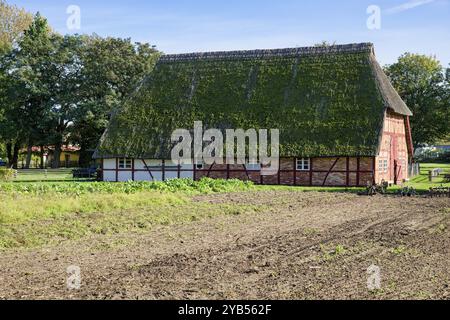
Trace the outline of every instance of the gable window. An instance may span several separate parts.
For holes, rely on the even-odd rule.
[[[120,158],[118,162],[119,162],[119,169],[131,169],[132,167],[132,159],[122,158]]]
[[[311,167],[310,166],[310,158],[301,158],[296,160],[296,170],[299,171],[309,171]]]
[[[381,173],[388,173],[388,160],[384,159],[380,159],[378,163],[378,171]]]

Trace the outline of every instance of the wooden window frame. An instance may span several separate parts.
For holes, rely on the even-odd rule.
[[[296,168],[295,166],[296,171],[303,172],[309,172],[311,169],[311,158],[297,158],[296,161]]]
[[[119,158],[118,161],[118,169],[125,169],[123,170],[133,169],[133,159],[129,158]]]

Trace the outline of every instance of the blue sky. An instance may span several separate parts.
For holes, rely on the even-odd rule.
[[[96,33],[102,36],[131,37],[134,41],[147,42],[156,45],[158,49],[167,53],[266,48],[280,48],[312,45],[323,40],[334,41],[340,44],[356,42],[374,42],[378,59],[383,64],[392,63],[405,51],[436,56],[444,65],[450,64],[450,0],[314,0],[229,0],[225,1],[185,0],[130,0],[126,1],[110,0],[42,0],[36,1],[10,0],[6,2],[19,5],[33,12],[39,11],[45,16],[56,31],[64,34],[75,33],[67,28],[66,23],[69,16],[66,12],[68,5],[78,5],[81,10],[81,28],[77,33]],[[366,23],[369,16],[366,9],[371,5],[377,5],[381,10],[381,30],[369,30]]]

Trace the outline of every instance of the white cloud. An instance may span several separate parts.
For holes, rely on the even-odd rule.
[[[414,8],[417,7],[435,2],[435,0],[412,0],[410,1],[405,3],[398,6],[393,7],[386,10],[385,12],[388,14],[394,14],[409,10]]]

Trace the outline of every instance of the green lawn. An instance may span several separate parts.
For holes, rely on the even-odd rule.
[[[420,164],[420,174],[412,179],[405,185],[414,187],[417,191],[423,192],[427,191],[433,187],[438,187],[442,185],[450,187],[450,183],[444,183],[444,174],[450,174],[450,164]],[[443,170],[443,172],[440,177],[433,178],[433,180],[431,183],[429,180],[428,174],[430,170],[437,169],[435,168],[439,168]]]
[[[19,169],[17,176],[14,180],[16,182],[29,182],[52,181],[73,181],[72,173],[72,169],[48,169],[44,170],[36,169],[28,169],[30,170]]]

